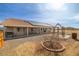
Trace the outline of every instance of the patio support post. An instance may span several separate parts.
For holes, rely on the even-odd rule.
[[[27,26],[27,36],[29,36],[29,28]]]
[[[39,34],[41,34],[41,28],[39,28]]]

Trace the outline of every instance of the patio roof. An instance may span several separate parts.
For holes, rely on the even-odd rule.
[[[21,27],[33,27],[30,23],[26,22],[23,21],[23,20],[11,18],[10,19],[6,19],[6,20],[2,22],[2,25],[6,26],[10,26]]]
[[[42,26],[51,27],[52,25],[46,23],[38,22],[33,21],[29,21],[29,23],[30,23],[34,26]]]
[[[45,23],[33,21],[29,21],[18,19],[12,18],[8,18],[10,19],[7,19],[4,21],[2,23],[3,26],[7,26],[18,27],[52,27],[52,25]]]

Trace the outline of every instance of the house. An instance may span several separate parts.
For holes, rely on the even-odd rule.
[[[33,32],[30,33],[34,33],[41,34],[46,33],[50,33],[52,29],[52,25],[45,23],[37,22],[33,21],[29,21],[29,23],[30,23],[35,27],[32,28]]]
[[[8,18],[10,19],[7,19],[0,24],[4,26],[4,31],[5,37],[6,39],[17,38],[24,37],[32,35],[40,34],[51,33],[51,29],[52,29],[51,25],[44,23],[37,22],[31,21],[27,21],[13,18]]]

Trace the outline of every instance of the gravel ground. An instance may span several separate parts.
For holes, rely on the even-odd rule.
[[[29,47],[29,45],[28,44],[32,44],[35,47],[35,45],[42,40],[46,40],[46,39],[49,40],[51,35],[51,34],[44,34],[44,35],[32,36],[33,37],[19,38],[19,39],[11,39],[11,40],[7,40],[7,41],[6,40],[3,48],[0,48],[0,54],[1,56],[16,56],[17,54],[16,54],[16,51],[15,51],[17,47],[19,47],[20,46],[20,49],[18,50],[19,52],[18,53],[27,51],[26,49],[28,48],[25,48],[26,46]],[[79,56],[79,41],[77,41],[73,39],[67,39],[67,40],[59,40],[61,44],[62,43],[65,47],[66,50],[63,52],[58,54],[62,56]],[[45,51],[42,52],[41,50],[40,53],[43,53],[41,55],[54,55],[49,53],[51,53],[45,50]],[[28,43],[28,42],[33,42],[34,44],[31,43]],[[36,42],[35,44],[34,42]],[[23,49],[22,51],[21,49]],[[25,55],[25,54],[22,54]],[[24,45],[24,44],[26,44]],[[34,42],[33,42],[34,41]],[[27,44],[28,43],[28,44]],[[23,46],[22,46],[23,45]],[[24,46],[24,47],[23,47]],[[22,47],[23,47],[23,48]],[[24,49],[25,49],[25,50]],[[24,50],[24,51],[23,50]],[[40,54],[39,55],[40,55]]]
[[[5,41],[5,43],[3,48],[0,48],[0,55],[16,55],[14,49],[18,46],[28,41],[41,41],[43,38],[44,37],[50,36],[52,34],[43,34],[45,35],[41,35],[29,37],[16,39],[13,39]]]

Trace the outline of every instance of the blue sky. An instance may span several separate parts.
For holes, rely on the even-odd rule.
[[[57,23],[59,23],[63,25],[63,26],[78,27],[79,29],[79,4],[77,3],[67,3],[59,4],[45,3],[13,3],[15,4],[11,3],[7,4],[9,3],[0,3],[0,21],[2,21],[8,18],[16,18],[25,20],[29,20],[43,22],[48,23],[53,25]]]

